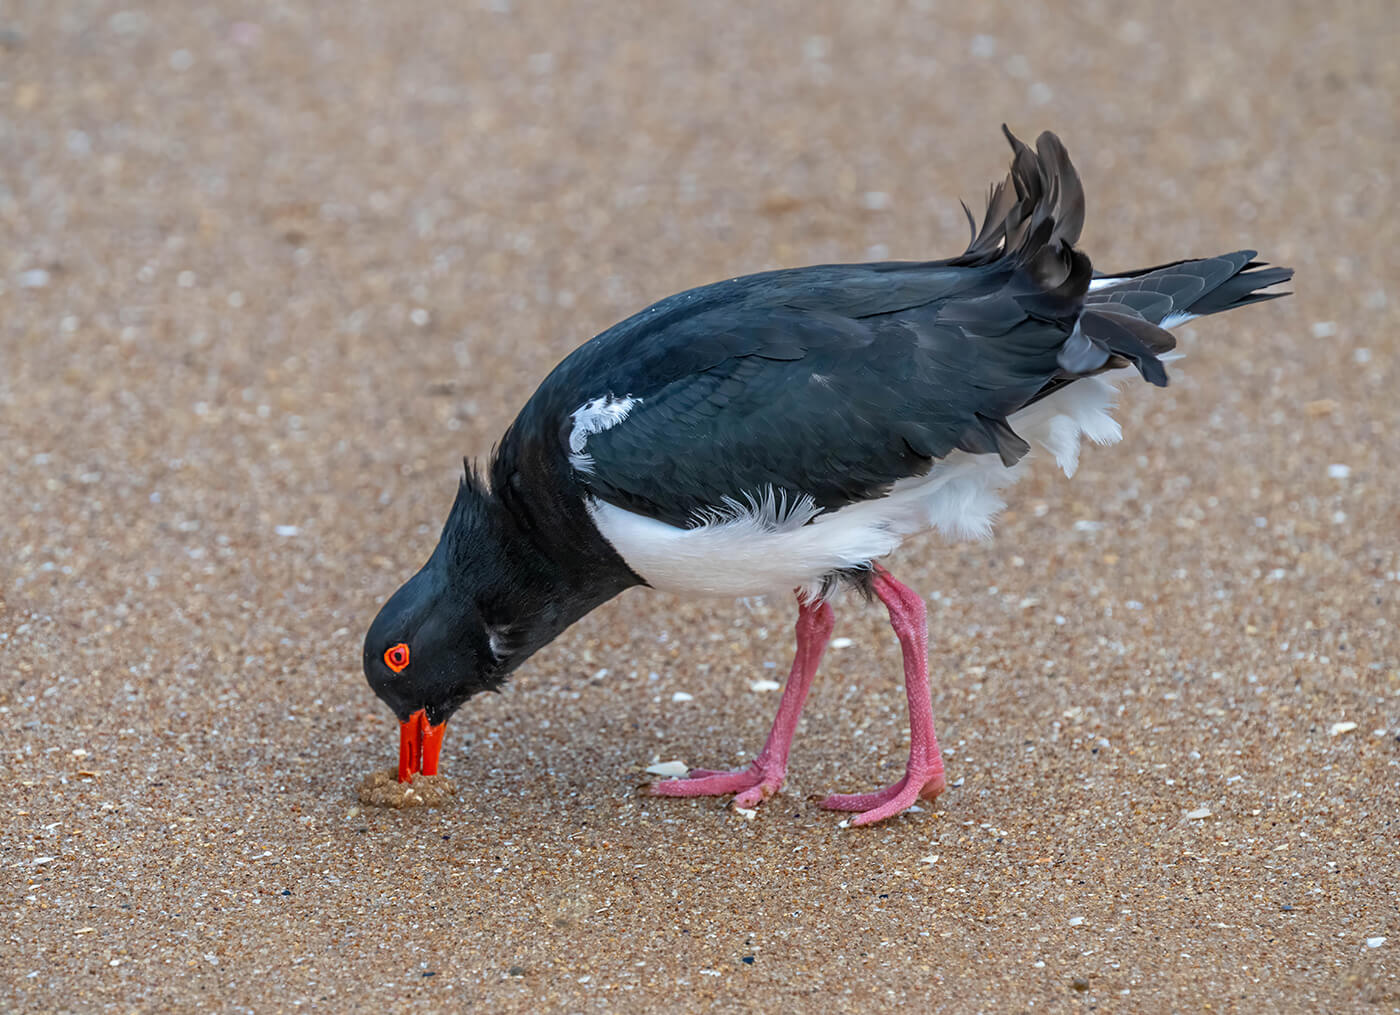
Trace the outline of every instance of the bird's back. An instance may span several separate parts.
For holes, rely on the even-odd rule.
[[[1162,323],[1270,297],[1254,291],[1288,276],[1284,269],[1257,270],[1249,252],[1096,280],[1088,257],[1075,247],[1084,216],[1083,188],[1060,142],[1042,134],[1034,151],[1009,135],[1014,153],[1010,175],[992,189],[983,221],[963,254],[944,261],[812,266],[738,277],[671,296],[617,324],[572,353],[550,374],[513,424],[495,461],[495,484],[530,482],[519,463],[549,464],[553,484],[566,481],[599,521],[599,509],[685,531],[710,526],[765,503],[802,509],[806,521],[905,492],[959,454],[984,459],[988,470],[1014,466],[1038,440],[1064,461],[1065,425],[1054,431],[1052,406],[1031,409],[1085,378],[1130,364],[1154,384],[1167,380],[1159,356],[1175,344]],[[1095,404],[1073,433],[1103,436],[1101,386],[1088,386],[1071,401]],[[956,530],[981,531],[988,513],[980,507]],[[1051,429],[1019,434],[1018,413]],[[953,507],[923,509],[924,524],[934,524]]]

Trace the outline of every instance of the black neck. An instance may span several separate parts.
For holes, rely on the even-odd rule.
[[[473,595],[484,620],[504,649],[502,678],[586,614],[640,581],[592,524],[579,490],[567,473],[559,476],[530,472],[503,469],[499,454],[493,468],[493,488],[489,491],[470,474],[460,491],[439,546],[447,574],[472,587],[465,593]]]

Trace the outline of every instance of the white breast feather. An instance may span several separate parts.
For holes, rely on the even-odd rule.
[[[789,501],[787,495],[770,490],[725,498],[696,528],[682,529],[592,498],[587,502],[594,523],[632,569],[655,588],[684,593],[744,597],[801,589],[812,595],[820,594],[825,576],[836,570],[862,567],[894,550],[905,537],[932,527],[953,539],[989,537],[995,516],[1005,505],[999,493],[1019,477],[1032,454],[1008,469],[995,454],[971,455],[957,450],[935,464],[927,474],[898,481],[883,499],[858,502],[820,516],[810,497]],[[1077,468],[1081,436],[1103,445],[1120,440],[1122,430],[1109,414],[1118,393],[1111,382],[1129,370],[1080,379],[1010,417],[1011,426],[1032,444],[1048,451],[1068,476]],[[594,400],[575,413],[575,434],[580,433],[582,412],[633,401]],[[583,435],[576,450],[571,433],[571,461],[582,454]],[[628,404],[607,427],[622,421],[632,406]]]

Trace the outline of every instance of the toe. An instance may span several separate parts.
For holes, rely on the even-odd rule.
[[[900,814],[913,804],[917,796],[911,792],[906,800],[904,795],[894,798],[879,806],[864,812],[849,820],[849,825],[855,827],[863,826],[875,823]]]
[[[901,793],[907,783],[907,777],[887,788],[876,792],[861,794],[834,794],[826,798],[820,805],[826,809],[846,811],[865,811],[881,806]]]
[[[733,802],[735,807],[751,808],[763,802],[776,793],[780,787],[780,784],[766,780],[745,790],[737,795]]]
[[[687,777],[660,781],[652,784],[650,791],[653,795],[671,797],[685,797],[723,795],[749,789],[759,780],[760,776],[751,768],[733,771],[692,770]]]

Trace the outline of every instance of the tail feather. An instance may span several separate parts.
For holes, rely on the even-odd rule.
[[[1254,260],[1256,251],[1245,250],[1206,259],[1182,261],[1093,280],[1077,325],[1058,356],[1061,367],[1068,372],[1079,375],[1133,363],[1146,380],[1165,387],[1168,377],[1158,357],[1176,346],[1169,329],[1191,319],[1271,299],[1288,293],[1259,292],[1293,277],[1291,268],[1270,268]]]
[[[1284,296],[1289,293],[1260,291],[1292,279],[1293,269],[1268,266],[1254,259],[1256,251],[1243,250],[1212,258],[1181,261],[1095,279],[1091,284],[1085,307],[1110,307],[1117,312],[1130,312],[1152,323],[1169,328],[1190,319]]]
[[[1062,143],[1052,132],[1041,133],[1033,150],[1002,126],[1014,153],[1006,180],[992,185],[980,227],[964,204],[973,237],[964,253],[946,264],[959,267],[1004,266],[1014,272],[997,299],[968,300],[944,308],[939,318],[954,323],[979,322],[983,333],[998,334],[1007,327],[1003,319],[1024,317],[1062,325],[1068,335],[1055,353],[1060,373],[1048,380],[1026,404],[1030,404],[1078,378],[1133,364],[1146,381],[1164,387],[1168,377],[1160,357],[1177,345],[1170,329],[1186,320],[1276,298],[1289,293],[1263,291],[1291,279],[1293,271],[1255,261],[1256,251],[1244,250],[1210,258],[1179,261],[1107,276],[1094,273],[1088,257],[1075,248],[1084,222],[1085,202],[1081,181]],[[1024,444],[1002,421],[988,416],[967,437],[963,449],[978,452],[996,450],[1008,461],[1020,456]]]
[[[1085,202],[1081,181],[1062,142],[1050,131],[1039,135],[1034,152],[1003,125],[1004,133],[1014,152],[1007,179],[992,186],[980,228],[975,228],[967,250],[949,263],[961,267],[984,266],[995,262],[1012,263],[1023,276],[1024,282],[1014,287],[1017,301],[1029,313],[1052,319],[1064,316],[1072,318],[1087,289],[1092,270],[1088,257],[1074,248],[1084,222]],[[969,210],[969,224],[975,223]]]

